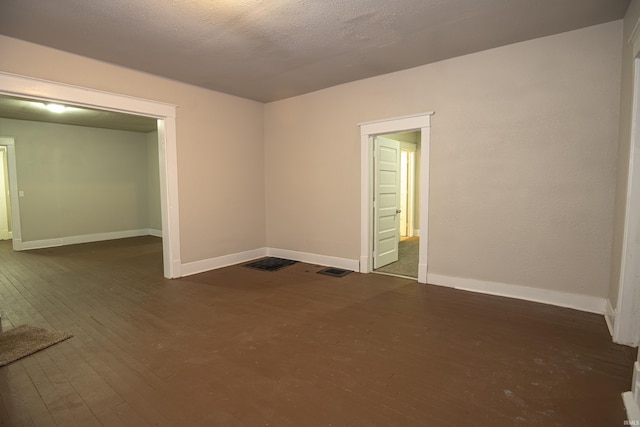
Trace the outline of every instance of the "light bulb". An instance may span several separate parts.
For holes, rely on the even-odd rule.
[[[65,112],[66,108],[64,105],[49,103],[51,104],[47,104],[46,107],[49,111],[56,113],[61,113]]]

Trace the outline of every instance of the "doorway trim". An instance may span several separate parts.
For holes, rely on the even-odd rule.
[[[8,175],[9,171],[9,149],[8,145],[2,145],[3,138],[0,138],[0,192],[4,193],[1,198],[5,202],[0,204],[5,206],[0,206],[0,222],[2,225],[0,229],[0,240],[12,240],[12,234],[10,230],[9,221],[11,214],[10,206],[11,206]]]
[[[76,86],[8,73],[0,72],[0,94],[42,101],[47,101],[150,117],[158,119],[158,146],[159,158],[162,226],[163,230],[163,257],[164,277],[169,278],[181,277],[181,268],[178,199],[176,125],[176,106],[170,104]],[[13,226],[14,238],[20,237],[19,218],[14,218]]]
[[[640,234],[640,224],[638,220],[640,216],[640,132],[638,118],[640,111],[640,56],[633,60],[633,90],[630,153],[629,158],[625,213],[618,296],[614,321],[613,334],[614,342],[633,346],[637,346],[640,342],[640,243],[637,238]]]
[[[416,161],[415,161],[417,150],[417,145],[413,143],[409,143],[401,141],[401,156],[403,151],[407,153],[407,165],[408,169],[407,184],[407,210],[406,215],[407,237],[413,237],[416,235],[415,220],[415,203],[416,205],[415,189]]]
[[[12,234],[11,238],[14,251],[16,247],[16,241],[21,241],[21,228],[18,198],[18,190],[16,169],[15,148],[15,142],[14,138],[4,137],[0,137],[0,146],[6,147],[6,151],[8,172],[10,205],[12,224]]]
[[[376,135],[410,131],[421,131],[421,163],[419,204],[420,208],[420,231],[418,283],[427,283],[428,221],[430,137],[431,117],[435,112],[428,112],[418,114],[360,123],[361,139],[361,230],[360,273],[371,273],[373,264],[372,260],[373,192],[373,140]]]

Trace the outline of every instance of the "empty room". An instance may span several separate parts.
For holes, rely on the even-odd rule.
[[[327,2],[310,0],[78,1],[3,0],[0,7],[0,426],[175,425],[619,426],[640,424],[640,363],[640,136],[637,132],[640,72],[640,0],[432,0]]]

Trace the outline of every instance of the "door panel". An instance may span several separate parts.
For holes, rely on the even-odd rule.
[[[374,268],[379,268],[398,260],[399,224],[400,171],[400,143],[383,137],[375,137],[375,169],[374,184],[375,188],[374,195],[375,199],[374,228]]]

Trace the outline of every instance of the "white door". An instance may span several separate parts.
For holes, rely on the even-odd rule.
[[[9,230],[8,213],[8,202],[7,204],[8,187],[6,179],[6,150],[1,148],[0,153],[0,240],[7,240],[11,238]]]
[[[399,226],[400,172],[400,142],[377,136],[374,142],[375,155],[374,198],[374,269],[382,267],[398,260]]]

